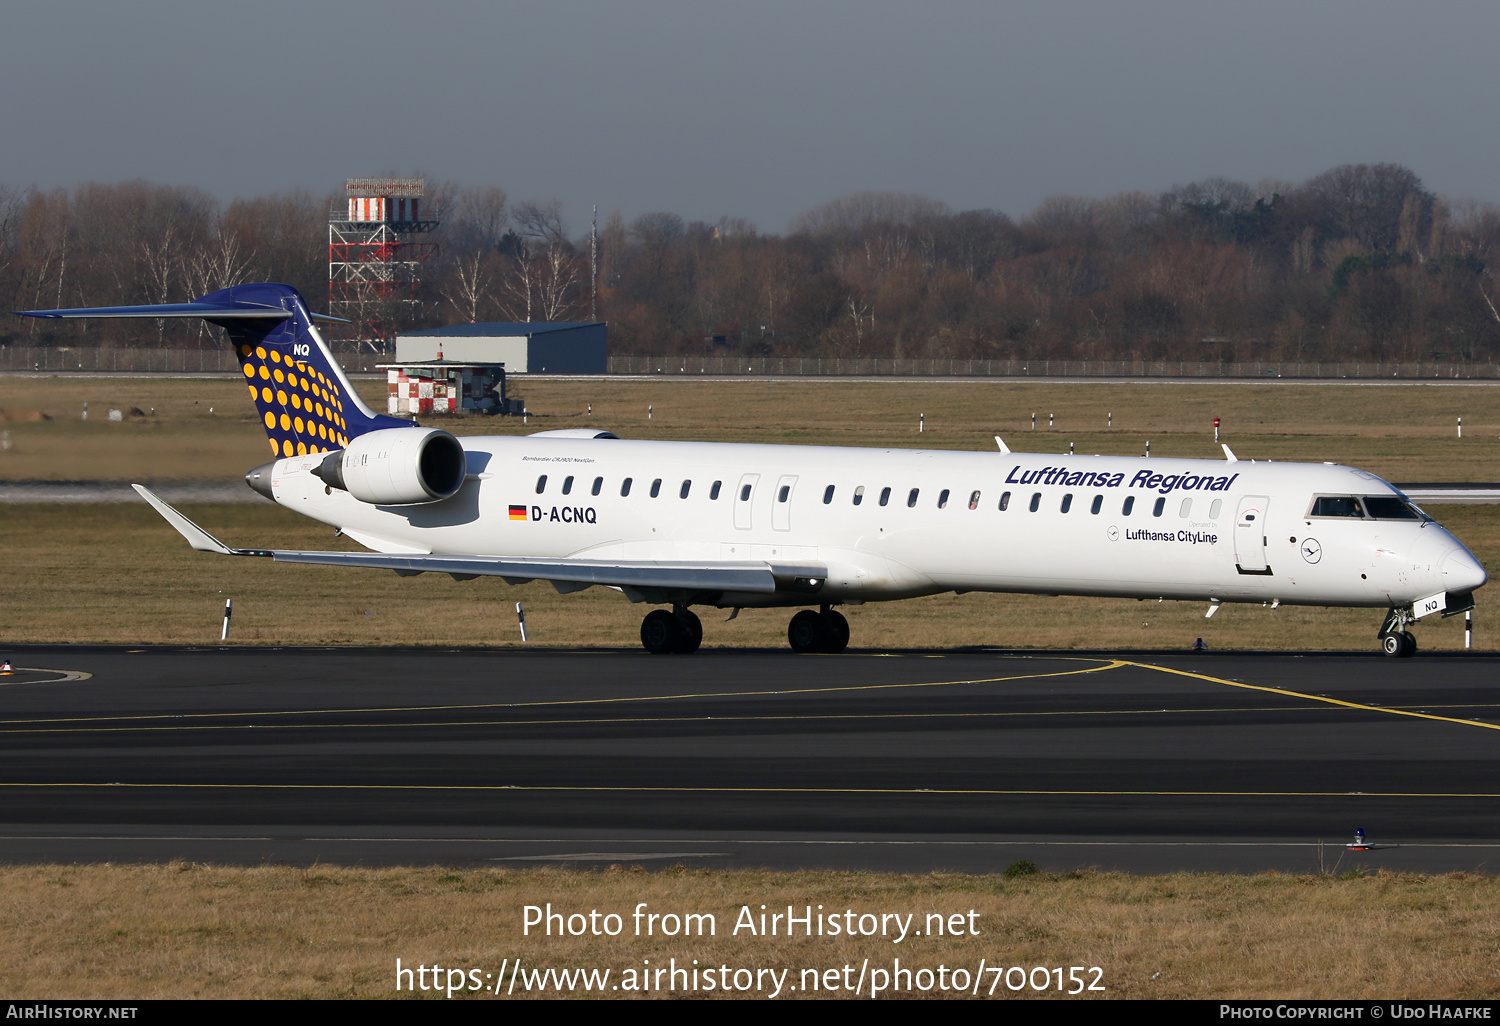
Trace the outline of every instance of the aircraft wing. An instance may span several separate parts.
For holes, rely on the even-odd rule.
[[[430,572],[448,573],[458,579],[495,575],[512,584],[545,579],[564,592],[600,585],[619,588],[631,596],[662,603],[682,594],[731,593],[771,594],[781,590],[813,594],[821,588],[828,570],[822,565],[774,565],[758,561],[697,563],[662,561],[627,561],[489,556],[485,555],[388,553],[234,548],[224,544],[141,485],[131,486],[197,550],[229,555],[262,557],[282,562],[387,569],[406,575]]]

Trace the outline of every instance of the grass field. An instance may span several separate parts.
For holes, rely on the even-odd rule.
[[[45,866],[0,868],[0,989],[14,1000],[66,995],[73,998],[396,997],[397,957],[405,967],[430,966],[495,974],[519,957],[524,968],[611,969],[606,997],[636,996],[609,990],[648,964],[786,970],[784,997],[849,995],[805,992],[804,970],[834,970],[891,969],[897,957],[908,970],[989,966],[1100,967],[1103,991],[1083,998],[1495,998],[1500,995],[1500,879],[1492,876],[1214,875],[1125,876],[1114,874],[990,876],[682,871],[447,870],[443,869],[227,868],[178,863],[164,866]],[[913,915],[912,928],[922,930],[929,914],[962,914],[964,936],[849,937],[770,937],[731,932],[745,905],[758,917],[762,904],[772,911],[822,906],[825,913]],[[523,936],[523,907],[549,904],[557,911],[621,915],[621,936]],[[639,901],[656,913],[708,913],[716,917],[713,937],[635,937],[631,914]],[[1000,981],[995,998],[1057,996],[1010,990]],[[980,977],[986,994],[997,977]]]
[[[1500,387],[1387,386],[927,383],[768,381],[537,381],[524,384],[531,420],[436,418],[454,431],[520,432],[593,423],[632,437],[989,448],[997,431],[1017,448],[1136,454],[1150,437],[1154,455],[1213,456],[1211,417],[1219,414],[1240,457],[1346,461],[1395,479],[1484,480],[1499,478]],[[384,572],[264,564],[195,554],[144,505],[15,506],[0,514],[0,540],[10,584],[0,602],[9,642],[202,643],[217,640],[224,597],[235,598],[235,643],[520,645],[513,603],[524,602],[532,644],[635,647],[642,610],[602,588],[564,597],[544,583],[510,587],[493,578],[461,583],[434,574],[406,580]],[[6,426],[12,448],[0,451],[0,478],[69,480],[235,479],[268,458],[263,435],[237,381],[210,379],[0,377],[0,405],[14,418],[42,410],[53,420],[12,419]],[[1207,622],[1196,603],[952,594],[849,609],[854,647],[943,648],[972,645],[1059,648],[1187,648],[1200,636],[1213,648],[1370,649],[1379,623],[1378,611],[1229,605]],[[355,548],[325,527],[268,504],[185,508],[186,513],[233,545],[292,548]],[[1446,507],[1435,510],[1493,572],[1500,566],[1500,507]],[[731,624],[706,623],[705,645],[784,647],[787,613],[748,610]],[[1417,634],[1423,650],[1462,648],[1462,622],[1427,620]],[[1494,649],[1500,638],[1480,610],[1475,646]],[[148,415],[110,424],[106,411],[135,406]],[[1467,437],[1456,439],[1452,420],[1462,414]],[[360,382],[373,400],[383,383]],[[927,431],[915,432],[918,412],[926,413]],[[1032,409],[1042,411],[1035,433],[1029,426]],[[1098,430],[1113,411],[1115,431]],[[77,419],[87,398],[90,422]]]

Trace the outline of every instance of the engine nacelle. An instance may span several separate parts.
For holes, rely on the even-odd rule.
[[[437,501],[451,497],[462,487],[466,472],[466,458],[461,444],[456,437],[441,429],[389,428],[369,432],[352,439],[345,449],[331,454],[312,472],[329,485],[348,491],[355,498],[371,504],[407,505]]]

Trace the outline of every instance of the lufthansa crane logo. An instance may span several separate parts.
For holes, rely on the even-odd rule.
[[[1305,561],[1311,564],[1315,564],[1319,562],[1322,552],[1320,543],[1316,539],[1306,538],[1302,541],[1300,548],[1301,554]]]
[[[1119,530],[1117,526],[1111,525],[1107,530],[1107,537],[1112,541],[1117,541],[1119,538]]]

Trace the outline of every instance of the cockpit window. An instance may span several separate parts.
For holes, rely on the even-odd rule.
[[[1363,500],[1367,513],[1377,519],[1388,520],[1418,520],[1422,519],[1418,512],[1406,502],[1395,496],[1365,496]]]
[[[1363,504],[1359,498],[1351,496],[1319,496],[1314,501],[1309,515],[1313,517],[1335,517],[1364,518]]]

